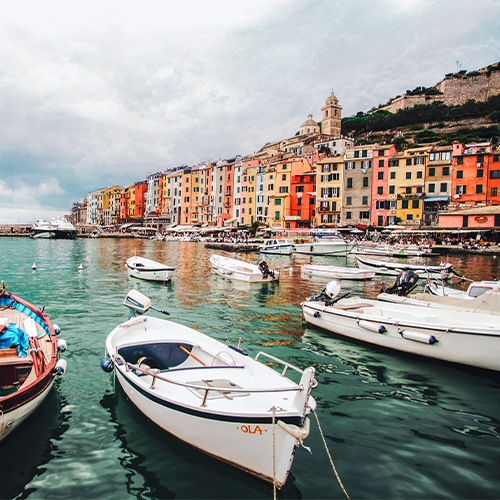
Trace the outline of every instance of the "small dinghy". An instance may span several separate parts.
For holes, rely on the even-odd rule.
[[[220,275],[232,279],[251,283],[258,282],[278,281],[280,275],[279,271],[270,269],[265,261],[261,260],[257,265],[248,262],[235,259],[216,254],[212,254],[210,260],[213,270]]]
[[[259,246],[259,251],[266,254],[289,255],[293,254],[295,250],[294,245],[292,241],[286,238],[273,238],[265,241],[263,245]]]
[[[431,283],[426,286],[426,291],[434,295],[460,299],[470,300],[480,296],[490,290],[500,291],[500,281],[484,281],[476,281],[471,283],[466,291],[459,290],[449,287],[444,286],[442,283],[436,281]]]
[[[413,265],[404,263],[373,259],[369,259],[362,257],[356,256],[359,268],[379,274],[397,276],[406,270],[410,270],[416,273],[421,277],[425,277],[441,279],[448,279],[454,272],[452,265],[448,263],[443,263],[438,266],[418,265]]]
[[[126,268],[127,266],[129,276],[145,280],[166,282],[170,280],[175,270],[176,269],[143,257],[135,256],[130,258],[126,262]]]
[[[166,431],[206,453],[281,487],[285,482],[292,463],[295,447],[307,437],[309,431],[308,414],[317,406],[310,393],[315,384],[315,370],[312,366],[303,370],[261,351],[252,359],[241,347],[226,345],[200,332],[173,322],[143,315],[151,306],[151,301],[135,290],[131,290],[123,303],[137,315],[112,330],[106,341],[106,351],[109,358],[102,359],[101,366],[107,372],[114,370],[120,384],[128,397],[146,416]],[[297,372],[298,384],[285,376],[286,370]],[[279,373],[265,363],[281,367]]]
[[[332,280],[317,296],[307,299],[302,305],[303,315],[307,322],[318,327],[361,341],[407,353],[500,372],[500,327],[497,316],[448,308],[444,309],[421,307],[404,303],[397,303],[366,299],[337,297],[340,290],[340,284]]]
[[[0,291],[0,441],[6,437],[38,408],[50,391],[56,375],[64,373],[66,369],[66,361],[59,358],[59,352],[66,350],[66,343],[62,340],[57,340],[56,335],[59,331],[57,325],[53,325],[46,314],[38,308],[24,300],[6,291],[2,280]]]
[[[351,268],[336,266],[310,265],[301,265],[301,273],[305,275],[323,277],[331,279],[361,280],[368,280],[375,277],[375,272],[372,272],[357,268]]]

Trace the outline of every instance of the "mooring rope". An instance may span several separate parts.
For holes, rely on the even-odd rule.
[[[350,500],[350,498],[342,483],[340,478],[338,474],[332,459],[325,439],[319,421],[316,411],[313,410],[314,415],[315,415],[319,430],[328,456],[334,472],[341,487],[343,491],[347,498],[348,499]]]
[[[276,408],[277,407],[273,406],[272,410],[272,414],[273,436],[273,496],[274,500],[276,500],[276,478],[275,463],[276,459],[275,454],[276,456],[275,445],[275,414]]]

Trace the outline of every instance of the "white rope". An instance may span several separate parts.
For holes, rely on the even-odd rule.
[[[313,409],[313,412],[316,418],[318,425],[319,430],[327,453],[334,472],[341,487],[343,491],[347,498],[348,499],[350,500],[350,498],[344,487],[338,474],[334,464],[327,446],[327,444],[322,431],[317,414]]]

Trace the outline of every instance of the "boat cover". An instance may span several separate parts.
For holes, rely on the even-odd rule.
[[[17,354],[22,357],[27,357],[26,351],[29,347],[29,340],[27,334],[14,323],[10,323],[2,332],[0,339],[0,348],[7,349],[5,348],[17,347]]]

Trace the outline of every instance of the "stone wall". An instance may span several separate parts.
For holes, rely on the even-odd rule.
[[[485,101],[492,96],[500,94],[500,71],[493,71],[489,73],[483,70],[480,74],[470,76],[457,74],[446,77],[435,86],[443,94],[430,96],[420,95],[406,95],[396,98],[389,104],[376,110],[385,110],[395,113],[399,110],[413,107],[418,104],[431,104],[436,101],[444,102],[448,106],[465,104],[468,100],[473,99],[477,101]]]

